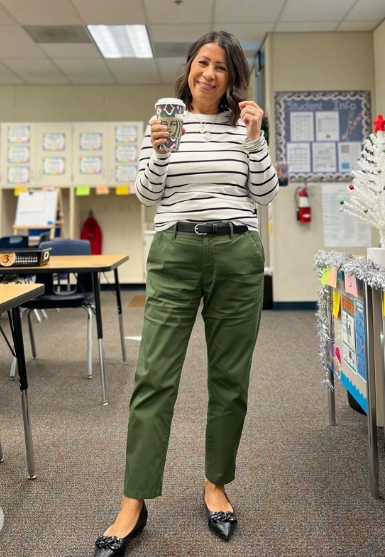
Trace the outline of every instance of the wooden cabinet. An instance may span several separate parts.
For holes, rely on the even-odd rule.
[[[11,235],[16,213],[18,188],[60,187],[62,193],[64,212],[64,227],[66,237],[79,238],[83,224],[91,211],[101,226],[103,235],[103,253],[128,253],[130,260],[119,268],[120,282],[125,283],[145,283],[145,255],[144,246],[145,210],[134,194],[134,184],[144,127],[143,122],[59,122],[55,123],[2,123],[0,130],[0,235]],[[107,279],[113,282],[113,275]]]

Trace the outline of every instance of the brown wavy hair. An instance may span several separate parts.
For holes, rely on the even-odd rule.
[[[224,31],[209,32],[190,45],[187,54],[187,60],[185,64],[183,73],[177,80],[175,86],[175,93],[176,97],[182,99],[189,111],[192,107],[192,95],[188,83],[188,78],[190,71],[191,65],[203,45],[215,43],[225,50],[226,54],[229,71],[229,81],[227,89],[220,101],[218,108],[220,112],[230,111],[229,122],[231,126],[235,126],[240,116],[239,102],[247,100],[247,96],[250,74],[248,64],[242,48],[238,40],[232,35]]]

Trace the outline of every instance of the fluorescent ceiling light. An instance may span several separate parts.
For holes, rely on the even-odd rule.
[[[145,25],[114,25],[110,26],[104,25],[89,25],[88,28],[95,42],[102,54],[104,58],[152,58],[153,56],[151,47]]]

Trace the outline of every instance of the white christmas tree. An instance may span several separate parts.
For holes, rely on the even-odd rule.
[[[360,170],[353,171],[353,182],[349,185],[350,195],[350,201],[341,200],[340,203],[342,211],[355,216],[368,223],[379,230],[381,247],[385,247],[385,130],[385,121],[380,114],[374,122],[375,126],[375,131],[363,142],[361,156],[358,160],[358,166]]]

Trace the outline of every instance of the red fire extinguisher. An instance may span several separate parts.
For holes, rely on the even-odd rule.
[[[297,215],[297,220],[300,222],[307,223],[311,222],[311,209],[309,199],[309,193],[307,187],[305,183],[305,186],[298,187],[295,191],[295,196]]]

